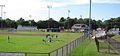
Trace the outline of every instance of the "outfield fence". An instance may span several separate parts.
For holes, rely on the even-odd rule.
[[[86,38],[87,37],[83,36],[79,38],[78,38],[75,40],[74,40],[68,44],[57,49],[49,53],[49,56],[66,56],[66,54],[70,53],[73,49],[74,48],[82,42],[83,42],[84,38],[85,40]]]
[[[12,53],[8,52],[0,52],[0,56],[65,56],[73,50],[73,48],[74,48],[82,42],[89,36],[85,34],[84,35],[78,38],[63,46],[59,48],[48,53],[28,53],[24,52],[22,53],[10,52]]]

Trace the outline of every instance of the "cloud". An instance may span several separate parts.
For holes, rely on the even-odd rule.
[[[120,0],[93,0],[93,3],[120,3]]]
[[[90,0],[41,0],[46,3],[43,4],[52,5],[54,7],[59,7],[73,5],[78,5],[85,4],[89,4]],[[92,3],[120,3],[120,0],[92,0]]]
[[[42,17],[47,18],[47,12],[48,14],[47,10],[48,10],[47,6],[50,5],[54,8],[59,7],[67,6],[72,5],[78,5],[85,4],[89,4],[89,0],[0,0],[0,4],[4,4],[5,6],[4,11],[8,12],[6,13],[7,15],[6,16],[10,18],[17,19],[15,18],[20,19],[18,18],[23,17],[28,18],[30,14],[31,14],[33,18],[37,18]],[[120,3],[120,0],[92,0],[92,3]]]

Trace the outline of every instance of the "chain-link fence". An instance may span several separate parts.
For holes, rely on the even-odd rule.
[[[50,51],[50,56],[66,56],[66,54],[70,53],[72,50],[74,48],[79,44],[85,39],[87,38],[83,36],[75,40],[64,46],[51,52]]]
[[[114,49],[118,51],[120,54],[120,42],[117,41],[109,37],[108,42],[108,43],[112,45]]]
[[[106,36],[101,36],[103,37],[97,38],[95,40],[96,44],[98,51],[98,52],[111,53],[119,54],[120,52],[120,42],[115,41],[115,40],[110,37]]]

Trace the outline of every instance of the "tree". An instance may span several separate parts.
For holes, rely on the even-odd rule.
[[[5,20],[0,20],[0,28],[3,28],[7,26],[7,22],[6,24]]]
[[[5,21],[6,22],[8,27],[11,27],[12,23],[12,19],[11,21],[8,17]]]
[[[81,18],[79,19],[78,20],[79,25],[80,24],[84,24],[85,23],[83,19]]]
[[[21,17],[18,21],[17,19],[17,24],[20,25],[24,25],[24,21],[26,21],[22,18]]]
[[[30,20],[28,21],[30,26],[37,26],[37,24],[34,20]]]
[[[47,20],[49,28],[59,28],[60,24],[52,18],[48,19],[50,20]]]
[[[84,20],[84,24],[85,24],[89,26],[89,18],[85,18]],[[90,20],[91,22],[91,19]]]
[[[11,20],[8,18],[5,20],[7,29],[8,27],[11,28],[16,28],[17,27],[17,23],[13,20]]]
[[[96,20],[92,20],[92,29],[97,29],[99,27],[96,22],[98,22]]]
[[[78,19],[76,18],[74,18],[75,24],[78,23]]]
[[[63,18],[65,17],[61,17],[61,19],[59,21],[60,26],[64,26],[65,28],[65,23],[66,19]]]
[[[61,22],[65,22],[67,20],[63,18],[65,17],[60,17],[62,18],[58,21]]]
[[[65,28],[70,29],[76,22],[76,20],[74,19],[72,19],[68,17],[65,23]]]
[[[40,29],[44,29],[48,28],[48,25],[47,27],[48,23],[47,21],[41,21],[40,19],[37,23],[37,28]]]

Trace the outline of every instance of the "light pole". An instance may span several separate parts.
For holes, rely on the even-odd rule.
[[[91,17],[91,2],[93,1],[90,0],[90,4],[89,13],[89,38],[90,40],[90,36],[91,26],[91,21],[90,23]]]
[[[2,20],[3,15],[3,7],[5,7],[5,5],[0,5],[1,9],[1,16],[0,20]],[[1,29],[2,27],[2,21],[1,22]]]
[[[29,20],[30,26],[32,26],[32,24],[31,19],[32,15],[29,15],[30,21]]]
[[[70,10],[68,10],[68,18],[70,14]]]
[[[3,7],[5,7],[5,5],[0,5],[1,9],[1,20],[3,16]]]
[[[69,20],[70,16],[69,18],[70,12],[70,10],[68,10],[68,31],[70,26],[69,25]]]
[[[81,20],[82,19],[82,15],[80,15]]]
[[[4,12],[4,19],[6,19],[6,12]]]
[[[48,10],[48,19],[49,17],[48,22],[48,29],[50,27],[49,23],[50,15],[50,9],[53,7],[49,5],[47,6]]]

